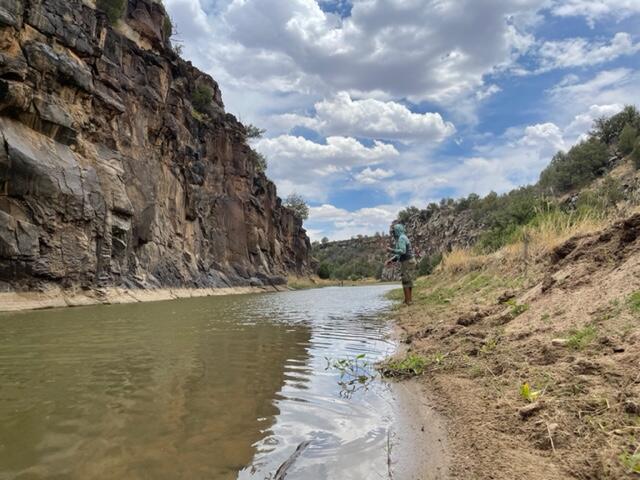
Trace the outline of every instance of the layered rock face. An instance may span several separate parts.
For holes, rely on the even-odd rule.
[[[263,174],[247,144],[245,128],[224,109],[218,84],[173,53],[168,38],[170,28],[163,7],[153,0],[128,0],[124,17],[112,28],[105,14],[95,8],[93,0],[0,0],[0,225],[0,282],[13,289],[32,289],[51,282],[66,287],[122,286],[143,288],[160,287],[205,287],[284,283],[287,273],[305,274],[309,267],[309,241],[299,219],[281,204],[274,185]],[[190,100],[198,89],[212,92],[213,101],[195,113]]]
[[[425,209],[414,215],[405,223],[407,234],[411,240],[414,247],[420,254],[429,256],[448,252],[455,248],[467,248],[474,245],[483,231],[483,225],[476,220],[470,210],[456,211],[455,207],[444,206],[435,211]]]

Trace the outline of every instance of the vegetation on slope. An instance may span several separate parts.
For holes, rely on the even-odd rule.
[[[474,219],[483,227],[484,232],[480,237],[475,249],[479,253],[488,253],[496,251],[508,244],[520,240],[525,226],[534,226],[550,215],[557,215],[561,212],[576,212],[575,217],[593,214],[596,209],[601,216],[611,210],[623,195],[620,183],[611,178],[599,184],[596,191],[584,189],[606,175],[617,163],[610,162],[630,153],[635,162],[636,168],[640,168],[640,114],[635,107],[629,106],[612,117],[598,119],[588,137],[566,152],[558,152],[541,174],[538,184],[519,188],[501,195],[494,192],[482,198],[475,194],[457,200],[444,198],[439,204],[431,203],[423,211],[413,206],[401,211],[398,217],[399,221],[406,222],[419,216],[421,222],[425,222],[440,209],[454,207],[456,212],[471,211]]]

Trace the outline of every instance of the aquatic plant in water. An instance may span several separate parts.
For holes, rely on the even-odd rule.
[[[366,354],[360,354],[354,357],[336,360],[325,357],[327,364],[325,370],[336,370],[339,374],[339,378],[338,384],[341,388],[340,396],[350,398],[356,391],[368,389],[369,385],[374,381],[377,375],[373,367],[369,362],[365,360]]]

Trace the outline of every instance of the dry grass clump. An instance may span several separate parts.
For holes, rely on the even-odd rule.
[[[484,255],[475,253],[472,249],[455,248],[450,252],[444,255],[439,269],[446,273],[465,273],[481,269],[489,263],[491,255]]]
[[[579,212],[552,212],[539,217],[530,225],[523,227],[522,231],[515,242],[505,246],[502,250],[502,256],[513,259],[517,259],[525,257],[536,259],[549,253],[555,248],[573,237],[591,234],[601,230],[611,222],[611,218],[606,214],[593,209],[589,209]]]

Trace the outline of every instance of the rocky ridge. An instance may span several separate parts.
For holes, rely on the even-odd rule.
[[[245,127],[225,111],[217,82],[174,54],[170,44],[167,14],[159,2],[148,0],[128,0],[123,18],[114,26],[90,0],[0,0],[0,279],[3,290],[37,290],[49,285],[90,290],[97,287],[122,286],[129,288],[254,286],[282,284],[289,273],[308,273],[310,244],[300,220],[278,199],[275,186],[266,178],[246,141]],[[204,88],[212,92],[212,102],[196,113],[190,101],[195,91]]]

